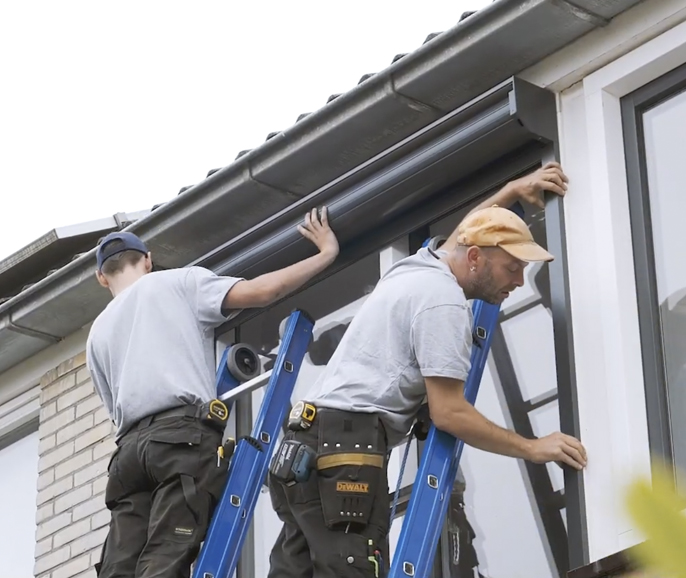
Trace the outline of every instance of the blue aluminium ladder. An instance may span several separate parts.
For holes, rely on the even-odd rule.
[[[456,476],[464,442],[449,434],[437,429],[432,423],[427,437],[400,534],[393,558],[388,578],[399,578],[408,576],[426,578],[434,559],[451,492]],[[496,325],[500,307],[475,300],[473,307],[474,344],[471,355],[471,368],[464,389],[464,395],[468,402],[474,404],[487,358],[494,329]]]
[[[230,463],[228,478],[221,498],[216,508],[203,545],[195,565],[193,578],[230,578],[234,572],[252,519],[262,483],[265,478],[269,464],[303,359],[310,343],[314,322],[304,311],[296,310],[289,317],[280,348],[251,436],[239,440]],[[221,363],[218,371],[226,371]],[[238,384],[232,383],[230,389]]]
[[[429,575],[433,562],[462,453],[464,442],[449,434],[437,429],[431,423],[394,554],[388,578],[417,577],[424,578]],[[476,299],[473,304],[473,343],[470,372],[464,386],[464,396],[469,403],[475,403],[481,380],[489,352],[493,333],[497,324],[500,307]],[[508,208],[524,219],[524,207],[518,202]],[[426,240],[423,245],[438,249],[437,238]]]

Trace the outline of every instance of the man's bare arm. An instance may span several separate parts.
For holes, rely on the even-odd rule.
[[[534,172],[509,182],[496,193],[472,209],[470,213],[496,205],[506,208],[521,200],[531,203],[541,208],[545,207],[543,196],[544,191],[549,191],[562,196],[566,194],[568,179],[558,162],[550,162]]]
[[[333,263],[339,251],[339,246],[335,235],[329,226],[326,207],[321,209],[321,219],[317,214],[316,208],[306,215],[304,225],[299,225],[298,229],[301,234],[316,245],[320,252],[316,255],[279,270],[267,273],[250,280],[239,281],[229,291],[223,301],[223,310],[242,309],[267,306],[284,297],[301,287],[312,278]]]
[[[224,300],[224,309],[242,309],[267,306],[286,296],[299,288],[316,275],[325,269],[334,261],[335,257],[329,254],[320,253],[314,256],[282,269],[262,275],[250,280],[239,281],[227,294]]]
[[[563,462],[577,469],[582,469],[586,464],[586,452],[580,442],[573,437],[557,432],[543,438],[530,440],[523,437],[514,432],[500,427],[490,421],[471,405],[464,397],[464,385],[462,381],[443,377],[425,377],[431,419],[436,428],[451,434],[462,440],[467,444],[482,450],[512,457],[525,459],[537,463],[545,463],[550,461]]]

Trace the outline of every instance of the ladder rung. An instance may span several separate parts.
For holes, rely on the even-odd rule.
[[[525,410],[527,413],[546,405],[558,399],[558,393],[556,389],[542,394],[531,399],[523,402],[524,404]]]

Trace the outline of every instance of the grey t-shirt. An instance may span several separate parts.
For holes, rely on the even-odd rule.
[[[471,307],[456,279],[447,265],[435,257],[425,248],[398,262],[383,276],[354,318],[327,366],[315,384],[307,399],[318,406],[353,411],[380,414],[391,445],[397,444],[407,433],[426,395],[424,377],[447,377],[465,381],[470,368],[473,317]]]
[[[222,312],[222,302],[229,289],[242,279],[218,276],[201,266],[148,273],[116,296],[93,323],[87,342],[87,362],[95,388],[115,424],[117,440],[131,426],[146,416],[181,405],[203,403],[215,397],[215,351],[214,328],[239,313],[233,310],[227,318]]]

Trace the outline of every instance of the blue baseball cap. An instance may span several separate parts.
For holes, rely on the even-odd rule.
[[[96,253],[98,271],[101,270],[104,262],[109,258],[118,253],[125,251],[132,250],[140,252],[147,256],[148,249],[141,239],[132,233],[128,232],[114,232],[107,235],[98,246]],[[116,240],[121,242],[116,244],[111,243]]]

